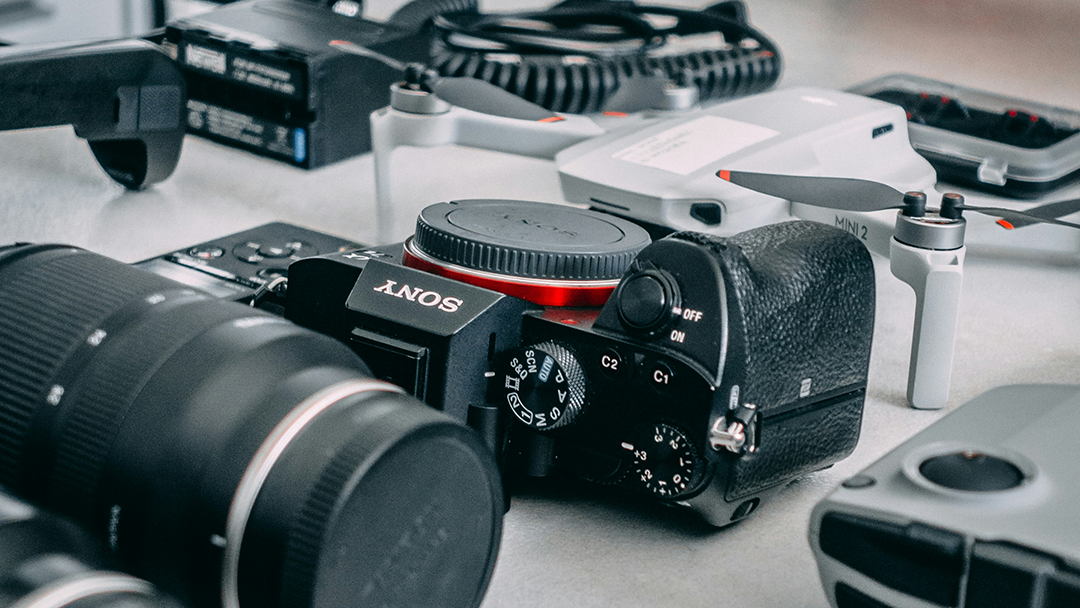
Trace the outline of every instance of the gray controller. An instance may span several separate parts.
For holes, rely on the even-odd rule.
[[[1080,386],[1026,385],[997,388],[983,394],[927,428],[842,485],[813,509],[810,538],[828,600],[837,608],[1077,608],[1080,601]]]

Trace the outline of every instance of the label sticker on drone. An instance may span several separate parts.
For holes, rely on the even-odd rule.
[[[664,170],[685,176],[728,155],[780,134],[778,131],[752,124],[715,116],[703,116],[664,131],[617,152],[613,155],[615,159]]]

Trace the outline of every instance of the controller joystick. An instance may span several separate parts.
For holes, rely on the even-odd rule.
[[[968,450],[930,457],[923,461],[919,467],[919,471],[923,477],[935,484],[953,490],[976,492],[991,492],[1007,490],[1017,487],[1025,481],[1025,476],[1019,467],[1005,459],[978,451]]]

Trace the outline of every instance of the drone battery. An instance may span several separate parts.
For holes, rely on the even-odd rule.
[[[389,86],[402,74],[376,59],[345,52],[330,43],[341,40],[372,50],[402,62],[426,61],[429,51],[429,36],[424,32],[371,21],[304,0],[256,0],[237,3],[168,24],[161,44],[181,65],[188,82],[187,131],[304,168],[316,168],[370,151],[370,113],[389,104]]]

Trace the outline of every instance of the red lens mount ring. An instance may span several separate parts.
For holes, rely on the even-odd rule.
[[[474,270],[432,258],[414,246],[411,236],[404,244],[403,264],[409,267],[520,298],[544,306],[573,307],[601,307],[606,303],[619,283],[619,279],[598,281],[572,281],[549,279],[534,279],[509,276]]]

